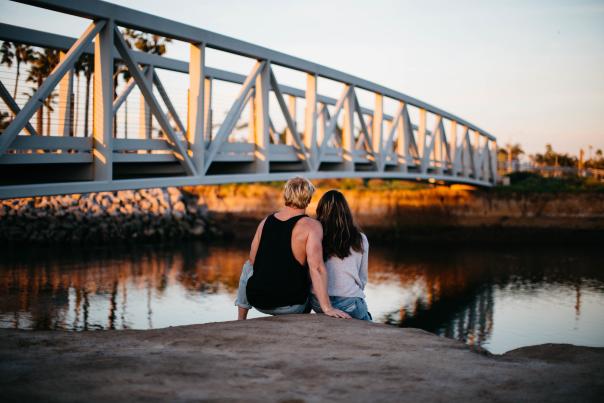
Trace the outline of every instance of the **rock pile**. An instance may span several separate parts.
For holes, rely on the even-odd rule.
[[[148,189],[55,196],[0,200],[0,241],[11,241],[45,243],[66,242],[95,242],[133,241],[139,239],[165,241],[192,237],[205,238],[216,233],[216,229],[209,223],[207,207],[197,197],[173,187],[164,189]]]

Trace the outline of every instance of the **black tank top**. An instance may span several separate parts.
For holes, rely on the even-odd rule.
[[[248,300],[252,306],[263,309],[267,309],[291,305],[304,304],[307,300],[310,288],[310,283],[307,264],[301,265],[294,256],[291,247],[291,241],[293,229],[297,222],[306,215],[295,216],[285,221],[281,221],[273,215],[268,216],[264,224],[253,267],[253,274],[248,281],[246,291]]]

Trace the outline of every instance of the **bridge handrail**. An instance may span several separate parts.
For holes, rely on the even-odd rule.
[[[0,22],[0,40],[11,41],[41,47],[68,51],[77,39],[71,37],[59,35],[3,23]],[[133,50],[132,54],[141,65],[152,65],[157,68],[187,74],[189,71],[189,62],[134,50]],[[245,80],[245,75],[207,66],[205,69],[205,77],[209,78],[237,84],[242,84]],[[280,88],[282,93],[295,96],[299,98],[305,98],[305,91],[294,87],[280,84]],[[329,105],[336,105],[337,99],[328,96],[317,94],[317,101]],[[83,52],[90,55],[94,54],[94,47],[90,43]],[[374,111],[363,106],[363,113],[371,115]],[[389,121],[393,119],[392,115],[384,114],[383,119]],[[116,53],[115,60],[122,60]]]

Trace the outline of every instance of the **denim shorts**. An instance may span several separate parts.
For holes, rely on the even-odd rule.
[[[247,283],[253,272],[253,265],[248,261],[246,261],[242,269],[237,296],[235,303],[236,306],[246,309],[251,309],[252,307],[247,299],[246,291]],[[308,303],[303,304],[264,309],[256,308],[259,311],[266,314],[273,315],[298,314],[310,312],[310,304]]]
[[[363,320],[372,321],[372,317],[368,310],[366,303],[364,298],[356,297],[349,297],[329,296],[331,305],[335,308],[347,313],[353,318]],[[318,313],[322,313],[319,302],[315,295],[311,294],[310,302],[314,311]]]

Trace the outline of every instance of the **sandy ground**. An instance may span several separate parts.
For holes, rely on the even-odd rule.
[[[518,349],[501,356],[490,356],[472,351],[462,343],[415,329],[405,329],[353,320],[338,320],[319,315],[298,315],[256,319],[243,322],[228,322],[143,331],[102,331],[75,333],[59,331],[43,332],[0,330],[0,401],[245,401],[302,402],[330,401],[463,402],[577,402],[598,401],[604,394],[604,349],[559,345],[544,345]]]

